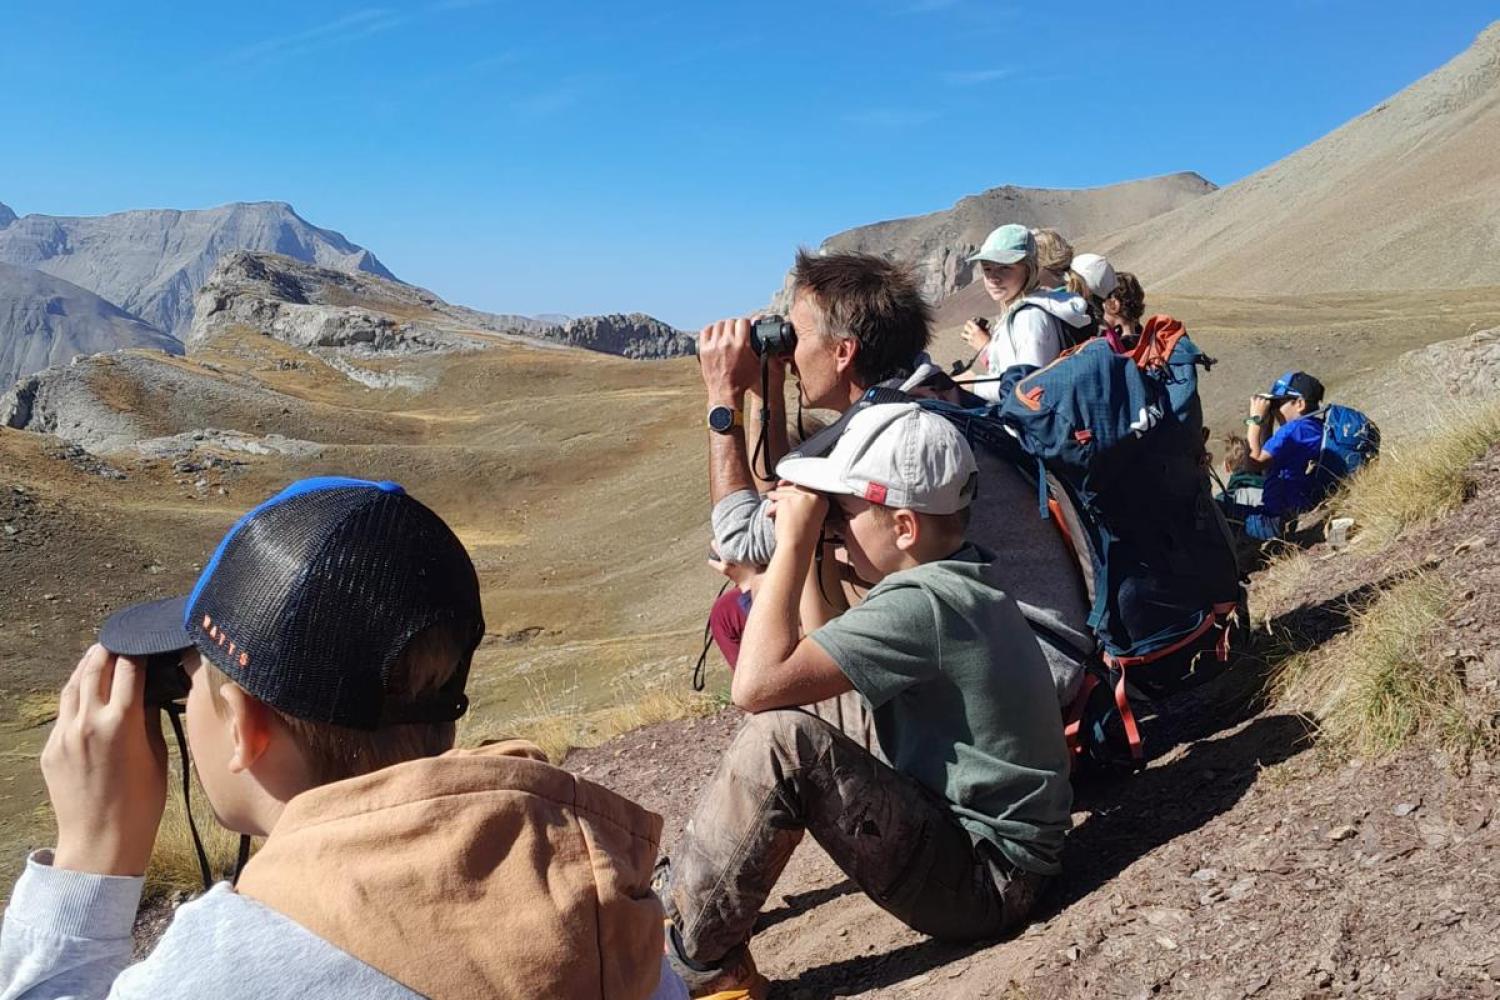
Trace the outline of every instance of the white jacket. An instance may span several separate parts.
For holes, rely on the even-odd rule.
[[[1016,308],[1010,310],[992,337],[986,349],[989,376],[998,377],[1011,367],[1018,364],[1044,366],[1050,363],[1061,353],[1065,342],[1064,327],[1075,330],[1087,327],[1091,319],[1085,300],[1061,288],[1047,290],[1037,290],[1026,296]],[[985,381],[973,385],[973,391],[984,399],[999,399],[999,381]]]

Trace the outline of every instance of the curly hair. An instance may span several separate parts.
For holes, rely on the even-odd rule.
[[[1145,297],[1143,289],[1135,275],[1131,272],[1119,271],[1116,275],[1116,287],[1109,297],[1117,301],[1119,314],[1131,323],[1139,322],[1145,311]]]

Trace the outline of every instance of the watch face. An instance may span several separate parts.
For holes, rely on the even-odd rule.
[[[710,429],[719,433],[728,433],[734,426],[734,412],[731,408],[724,406],[717,406],[709,411],[708,422]]]

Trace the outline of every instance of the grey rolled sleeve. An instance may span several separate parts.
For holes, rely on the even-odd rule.
[[[714,506],[711,517],[715,547],[722,559],[728,562],[762,566],[769,564],[775,545],[774,525],[768,514],[769,501],[749,489],[736,491],[725,496]]]

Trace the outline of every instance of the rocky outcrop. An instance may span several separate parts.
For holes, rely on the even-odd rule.
[[[694,338],[644,314],[585,317],[554,325],[523,316],[485,313],[449,304],[425,289],[368,275],[321,268],[274,254],[238,251],[225,257],[198,295],[195,319],[187,339],[189,350],[227,332],[249,329],[324,356],[331,350],[363,355],[436,353],[485,347],[493,334],[535,344],[564,345],[640,359],[672,357],[693,353]],[[339,369],[366,384],[374,384],[343,368]]]
[[[49,368],[21,379],[0,399],[0,426],[53,435],[97,455],[124,449],[150,432],[135,413],[123,412],[107,404],[88,378],[94,359],[82,359],[70,365]],[[119,354],[119,362],[130,365],[140,360]]]
[[[155,348],[175,355],[184,352],[180,341],[143,322],[87,290],[34,269],[0,264],[0,386],[9,387],[16,379],[53,365],[68,363],[74,356],[131,347]]]
[[[1429,433],[1433,425],[1473,404],[1500,399],[1500,327],[1481,331],[1409,351],[1377,371],[1338,387],[1330,401],[1356,404],[1381,426],[1382,433],[1393,439]]]
[[[16,214],[5,203],[0,203],[0,229],[3,229],[18,218]]]
[[[693,355],[696,350],[696,338],[644,313],[580,317],[560,326],[550,327],[539,335],[543,338],[567,345],[634,359],[651,360]]]
[[[311,225],[283,202],[236,203],[202,211],[151,210],[129,211],[98,217],[25,216],[18,219],[0,205],[0,262],[38,269],[89,290],[158,329],[183,339],[191,326],[194,296],[225,252],[243,249],[270,251],[335,270],[369,274],[392,280],[394,276],[367,250],[352,243],[336,232]]]
[[[1080,252],[1090,249],[1093,239],[1176,209],[1215,190],[1215,185],[1195,173],[1186,172],[1090,189],[1073,190],[1024,188],[1006,185],[963,198],[948,210],[857,227],[831,236],[818,248],[824,252],[863,252],[905,261],[915,266],[925,295],[934,302],[972,283],[975,271],[968,260],[992,229],[1007,222],[1059,229]],[[789,304],[785,286],[773,301],[773,309],[784,314]]]
[[[246,328],[303,349],[340,348],[362,353],[431,353],[483,347],[484,340],[474,334],[493,333],[526,334],[546,327],[524,317],[494,316],[451,306],[427,290],[375,276],[315,266],[276,254],[240,251],[226,255],[196,296],[195,318],[186,340],[190,350],[227,331]]]

